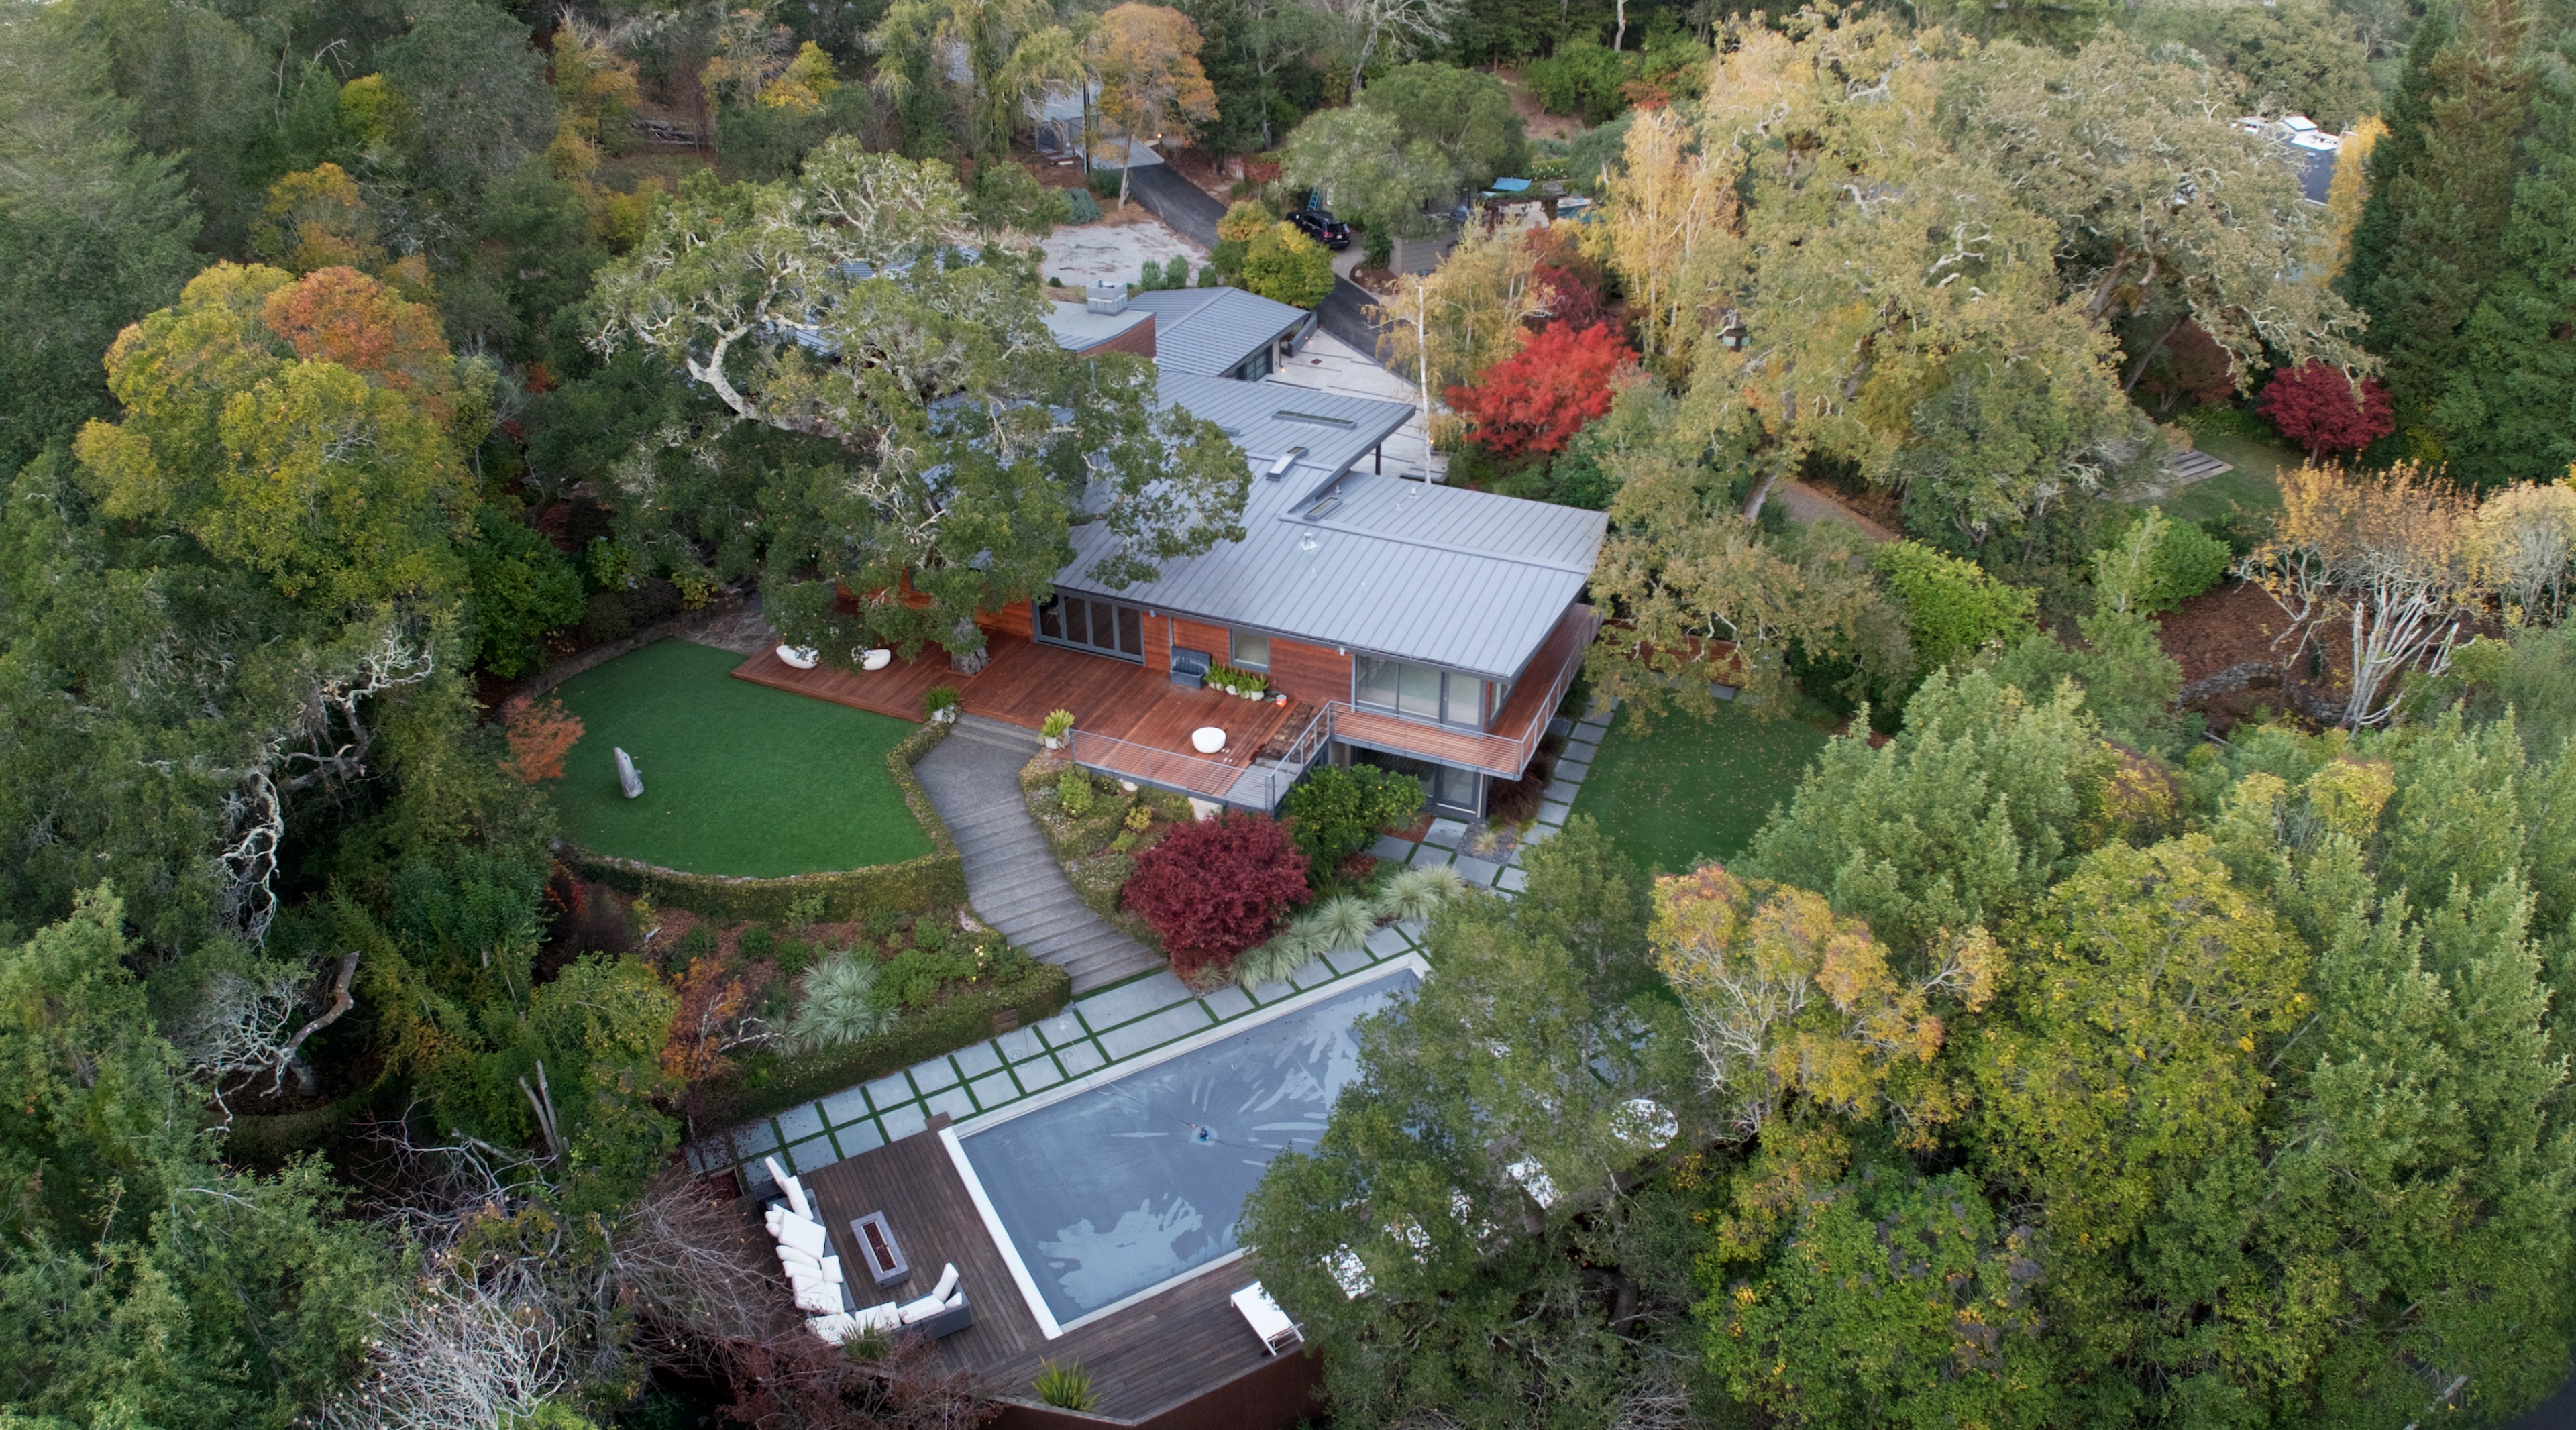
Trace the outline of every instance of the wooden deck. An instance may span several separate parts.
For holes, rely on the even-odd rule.
[[[1068,709],[1084,734],[1187,759],[1162,761],[1192,777],[1179,780],[1138,772],[1138,776],[1213,796],[1222,795],[1289,718],[1292,708],[1211,690],[1174,687],[1164,671],[998,632],[987,634],[991,660],[983,671],[971,677],[958,675],[936,647],[875,673],[831,668],[793,669],[767,647],[743,662],[732,674],[746,681],[914,721],[924,719],[923,696],[939,684],[957,687],[967,713],[1036,729],[1053,709]],[[1200,756],[1190,742],[1193,731],[1211,725],[1227,732],[1225,748],[1215,755]],[[1119,769],[1118,760],[1104,760],[1104,768]]]
[[[1081,1363],[1101,1399],[1098,1414],[1140,1421],[1263,1367],[1269,1358],[1228,1297],[1254,1279],[1238,1262],[1216,1267],[1168,1291],[1050,1341],[1043,1334],[934,1128],[820,1169],[804,1177],[845,1267],[864,1266],[849,1223],[871,1212],[883,1211],[913,1272],[907,1284],[879,1291],[855,1284],[851,1289],[862,1305],[926,1294],[946,1263],[955,1263],[976,1324],[939,1342],[936,1353],[947,1365],[976,1377],[988,1393],[1028,1398],[1042,1359]]]

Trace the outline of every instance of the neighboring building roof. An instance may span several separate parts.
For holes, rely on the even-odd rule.
[[[1161,610],[1367,653],[1398,657],[1505,680],[1518,675],[1584,588],[1608,523],[1605,514],[1349,470],[1413,413],[1407,406],[1268,383],[1245,383],[1164,372],[1161,396],[1225,428],[1246,451],[1255,474],[1243,521],[1247,537],[1198,556],[1165,563],[1160,578],[1116,591],[1079,575],[1112,539],[1096,524],[1074,528],[1077,559],[1056,580],[1060,588],[1114,597]],[[1281,457],[1300,447],[1280,476],[1269,476]]]
[[[1125,312],[1106,314],[1091,312],[1084,303],[1051,302],[1045,320],[1060,346],[1070,352],[1079,353],[1102,347],[1142,324],[1156,320],[1152,311],[1131,306]]]
[[[1129,309],[1154,312],[1157,322],[1157,361],[1165,370],[1204,376],[1223,376],[1274,340],[1310,321],[1308,312],[1237,288],[1202,288],[1133,292],[1127,299]]]
[[[2287,150],[2287,156],[2298,171],[2303,197],[2319,206],[2329,201],[2333,176],[2341,146],[2341,138],[2325,132],[2305,115],[2289,114],[2273,119],[2255,115],[2238,119],[2235,125],[2245,132],[2274,139]]]

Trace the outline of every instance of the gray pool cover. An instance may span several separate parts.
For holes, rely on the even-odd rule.
[[[1271,1158],[1284,1150],[1311,1151],[1339,1092],[1358,1072],[1353,1022],[1419,985],[1414,971],[1400,968],[1324,1000],[985,1129],[962,1133],[959,1143],[1059,1327],[1235,1250],[1237,1214]]]

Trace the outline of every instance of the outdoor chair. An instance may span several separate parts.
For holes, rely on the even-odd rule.
[[[1278,1355],[1289,1345],[1303,1340],[1300,1331],[1258,1281],[1232,1294],[1231,1301],[1270,1354]]]

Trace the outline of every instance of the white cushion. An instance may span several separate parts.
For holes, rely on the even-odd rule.
[[[817,1259],[829,1252],[829,1236],[819,1224],[805,1218],[790,1215],[781,1218],[773,1233],[779,1243],[802,1250]]]
[[[764,1157],[764,1165],[788,1202],[789,1208],[797,1216],[813,1219],[814,1213],[800,1180],[784,1170],[774,1156]]]
[[[926,1296],[901,1306],[899,1312],[901,1322],[907,1325],[914,1324],[937,1315],[946,1309],[944,1298]]]
[[[953,1263],[944,1264],[942,1273],[930,1295],[932,1299],[945,1301],[957,1287],[960,1279],[959,1274]]]
[[[822,1275],[823,1260],[797,1247],[779,1244],[774,1249],[781,1263],[791,1268],[801,1268],[818,1277]]]
[[[831,1284],[843,1284],[845,1279],[840,1260],[837,1256],[824,1257],[820,1264],[824,1279]]]
[[[813,1333],[827,1344],[838,1345],[858,1330],[857,1318],[845,1312],[836,1311],[830,1314],[808,1317],[808,1324]]]
[[[843,1308],[840,1288],[824,1285],[818,1281],[809,1283],[801,1282],[795,1284],[794,1304],[800,1309],[819,1314],[838,1312]]]
[[[854,1313],[854,1321],[858,1329],[891,1329],[901,1323],[899,1303],[891,1301],[876,1306],[864,1308]]]

